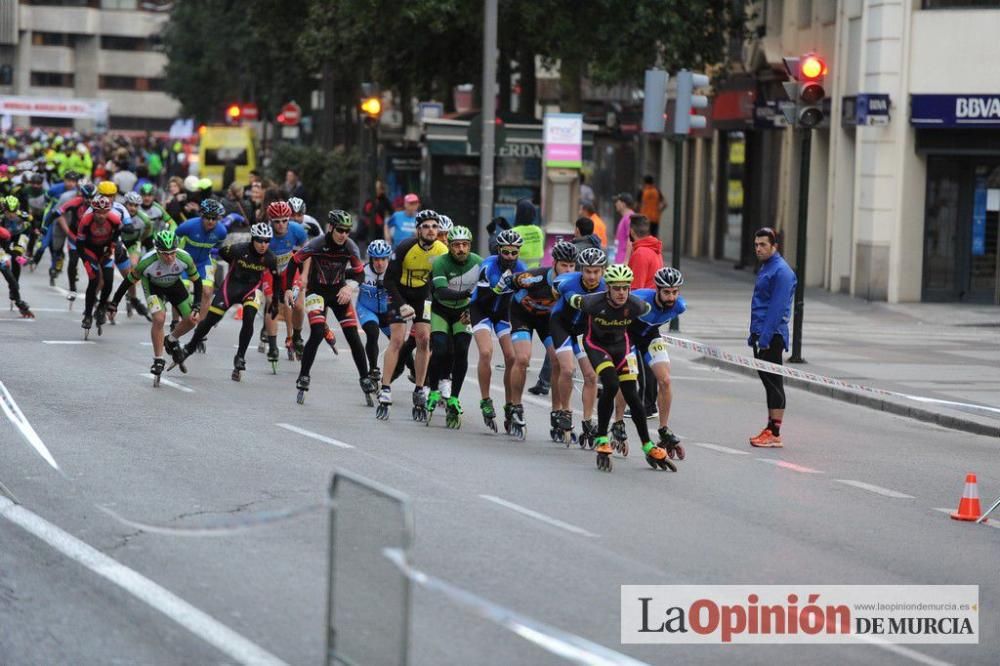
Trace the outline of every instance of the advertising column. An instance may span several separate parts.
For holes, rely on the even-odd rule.
[[[560,238],[572,239],[579,197],[578,184],[579,170],[582,165],[583,118],[581,114],[551,113],[544,116],[543,127],[544,149],[543,207],[546,226],[545,251],[545,261],[548,262],[551,248]]]

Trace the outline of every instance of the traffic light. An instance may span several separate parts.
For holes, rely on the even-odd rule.
[[[666,71],[655,69],[645,71],[642,128],[643,133],[660,134],[664,133],[666,116],[665,112],[667,88],[669,76]]]
[[[828,71],[825,61],[816,53],[808,53],[800,57],[783,57],[784,64],[791,81],[782,82],[789,100],[794,104],[794,110],[789,106],[790,113],[786,113],[790,122],[803,129],[810,129],[818,125],[825,118],[822,105],[826,95],[823,85],[823,80]]]
[[[366,125],[370,127],[375,125],[378,122],[381,111],[381,102],[378,97],[372,96],[362,100],[360,107]]]
[[[229,105],[226,111],[226,117],[227,121],[231,124],[235,124],[239,122],[241,115],[241,108],[239,104],[234,103],[234,104]]]
[[[694,94],[693,90],[708,86],[710,82],[708,75],[681,70],[676,76],[676,95],[673,134],[682,136],[690,134],[691,129],[704,129],[707,124],[707,119],[703,116],[694,113],[694,110],[708,108],[708,98],[700,94]]]

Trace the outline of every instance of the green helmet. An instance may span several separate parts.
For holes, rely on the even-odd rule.
[[[154,194],[155,190],[153,183],[146,182],[141,185],[138,192],[142,195]]]
[[[606,271],[604,275],[604,279],[607,284],[631,284],[633,280],[634,276],[632,269],[626,265],[622,264],[612,264]]]
[[[453,226],[451,230],[448,232],[447,239],[449,244],[456,241],[472,241],[473,237],[471,230],[467,227],[463,226]]]
[[[18,212],[20,205],[18,198],[12,195],[10,195],[3,198],[3,206],[6,211],[11,212]]]
[[[155,234],[153,241],[156,251],[161,252],[171,252],[177,250],[177,240],[174,231],[167,229],[165,229]]]

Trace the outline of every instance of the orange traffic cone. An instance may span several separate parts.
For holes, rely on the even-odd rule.
[[[957,511],[950,514],[952,519],[964,521],[977,521],[981,514],[981,509],[976,475],[972,473],[967,474],[963,494]]]
[[[234,320],[239,321],[243,320],[243,306],[239,305],[234,315]]]

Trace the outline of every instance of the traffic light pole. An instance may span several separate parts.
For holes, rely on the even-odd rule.
[[[808,205],[810,170],[811,142],[812,129],[804,129],[802,138],[800,164],[798,214],[796,241],[796,265],[797,279],[794,300],[794,312],[792,340],[792,354],[787,361],[791,363],[806,363],[801,354],[802,346],[802,334],[806,267]]]
[[[681,216],[683,156],[683,151],[686,139],[682,135],[674,138],[674,180],[673,203],[673,227],[672,256],[671,263],[674,268],[680,269],[681,249]],[[670,321],[669,331],[679,331],[679,315]]]
[[[480,152],[480,181],[478,227],[475,234],[479,251],[485,257],[488,252],[488,235],[487,228],[493,216],[495,140],[495,104],[497,92],[496,69],[498,10],[498,0],[484,0],[483,63],[482,100],[481,106],[482,138]]]

